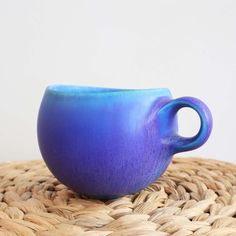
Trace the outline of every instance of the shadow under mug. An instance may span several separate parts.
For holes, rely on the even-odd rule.
[[[166,89],[121,89],[73,86],[65,85],[53,85],[47,87],[39,110],[37,127],[38,135],[38,141],[41,153],[50,171],[63,183],[78,193],[100,199],[109,199],[139,191],[154,181],[163,174],[175,153],[196,149],[205,143],[209,136],[212,128],[212,116],[207,106],[201,100],[191,97],[184,97],[176,99],[172,99],[170,91]],[[199,132],[193,137],[180,137],[177,132],[177,111],[184,107],[190,107],[198,113],[201,123]]]

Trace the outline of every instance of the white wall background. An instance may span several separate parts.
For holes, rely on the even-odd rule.
[[[60,83],[114,87],[139,88],[162,87],[170,87],[174,97],[188,95],[198,97],[207,103],[213,113],[214,121],[214,129],[208,142],[200,149],[183,154],[189,156],[200,156],[236,162],[235,146],[236,142],[236,30],[236,1],[230,0],[167,1],[111,0],[50,1],[0,0],[0,130],[0,161],[41,158],[37,144],[36,133],[36,122],[38,109],[45,87],[49,84]],[[182,134],[191,135],[197,131],[199,123],[197,116],[192,112],[180,111],[180,129]]]

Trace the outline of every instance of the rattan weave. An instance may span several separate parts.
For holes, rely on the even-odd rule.
[[[50,173],[42,161],[14,162],[0,165],[0,235],[9,236],[50,236],[131,236],[158,236],[171,235],[175,236],[196,235],[203,235],[222,236],[227,235],[236,236],[236,165],[213,160],[190,158],[174,158],[172,163],[161,178],[144,190],[139,193],[104,202],[96,200],[87,199],[83,196],[79,196],[57,181]]]

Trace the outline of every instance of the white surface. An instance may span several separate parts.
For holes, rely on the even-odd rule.
[[[174,97],[189,95],[198,97],[207,103],[211,110],[214,118],[214,129],[208,142],[201,148],[192,152],[185,153],[186,156],[201,156],[236,162],[235,147],[236,119],[236,88],[236,1],[215,1],[188,1],[141,1],[135,0],[101,1],[49,1],[19,0],[6,1],[0,0],[0,79],[1,83],[0,102],[1,115],[0,120],[0,161],[41,158],[38,148],[36,136],[36,119],[39,106],[45,87],[49,84],[62,83],[111,87],[145,88],[156,87],[169,87]],[[187,136],[197,131],[198,119],[192,112],[181,112],[180,121],[181,132]]]

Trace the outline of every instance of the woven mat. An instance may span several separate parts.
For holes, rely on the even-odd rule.
[[[83,196],[79,196],[56,180],[50,173],[42,161],[15,162],[0,165],[0,235],[9,236],[36,236],[107,236],[162,236],[171,235],[175,236],[196,235],[208,235],[219,236],[227,235],[236,236],[236,165],[212,160],[187,158],[175,158],[163,176],[157,181],[141,192],[105,202],[87,199]]]

